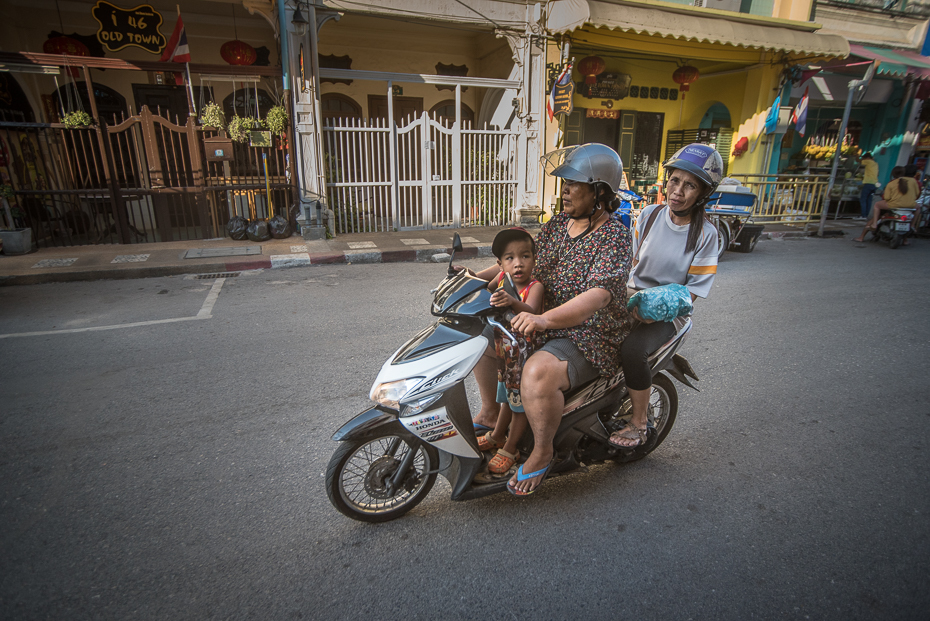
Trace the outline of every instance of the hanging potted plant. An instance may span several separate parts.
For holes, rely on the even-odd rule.
[[[214,102],[211,102],[204,107],[200,118],[201,122],[204,127],[210,127],[218,130],[222,130],[226,127],[225,116],[220,106]]]
[[[62,122],[67,128],[72,129],[88,127],[93,123],[92,119],[85,111],[73,111],[64,115]]]
[[[230,138],[238,142],[246,142],[250,136],[250,132],[253,128],[260,127],[260,121],[251,117],[242,117],[235,115],[229,123],[227,127],[227,132]]]
[[[265,127],[273,133],[279,135],[280,141],[278,148],[283,150],[287,148],[287,126],[288,116],[285,108],[280,105],[276,105],[269,110],[264,121]]]
[[[3,209],[4,225],[0,232],[0,247],[4,254],[11,255],[25,254],[32,251],[32,229],[27,227],[16,228],[13,212],[9,204],[9,199],[14,197],[13,188],[8,184],[0,185],[0,199]]]

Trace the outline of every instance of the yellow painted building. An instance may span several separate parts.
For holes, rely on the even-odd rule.
[[[680,145],[695,141],[715,143],[727,162],[728,174],[762,173],[770,146],[764,134],[764,118],[784,85],[784,71],[788,66],[847,55],[850,47],[842,36],[818,34],[819,24],[803,20],[811,13],[808,0],[776,2],[760,8],[754,3],[709,0],[706,4],[730,5],[730,10],[691,6],[655,0],[587,1],[588,15],[575,15],[575,22],[554,13],[550,19],[550,30],[563,32],[561,40],[553,40],[547,54],[551,79],[557,74],[560,56],[574,60],[574,113],[547,123],[546,147],[599,141],[615,148],[622,156],[632,188],[645,192],[662,180],[661,163]],[[549,182],[543,194],[550,209],[556,202],[555,185]],[[733,148],[744,136],[748,145],[744,153],[734,155]],[[699,75],[687,85],[675,80],[676,75]],[[771,12],[766,15],[737,11],[748,7]],[[559,16],[564,23],[552,23]]]

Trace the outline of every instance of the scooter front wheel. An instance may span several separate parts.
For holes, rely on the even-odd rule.
[[[424,499],[434,484],[438,462],[438,452],[431,446],[418,442],[413,445],[398,435],[387,434],[377,437],[345,442],[335,451],[330,461],[325,478],[327,495],[335,508],[348,517],[365,522],[383,522],[398,518],[412,509]]]

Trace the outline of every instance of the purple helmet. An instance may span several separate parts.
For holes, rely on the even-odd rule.
[[[722,158],[715,148],[709,145],[698,143],[693,143],[678,150],[664,165],[665,170],[679,169],[694,175],[708,186],[710,190],[714,190],[721,181],[723,174],[723,163]]]

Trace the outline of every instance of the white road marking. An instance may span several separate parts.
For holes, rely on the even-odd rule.
[[[0,334],[0,339],[16,337],[43,336],[47,335],[77,333],[100,331],[147,326],[196,320],[212,319],[212,311],[226,278],[216,279],[201,308],[196,316],[136,322],[121,324],[57,330],[4,334]]]

